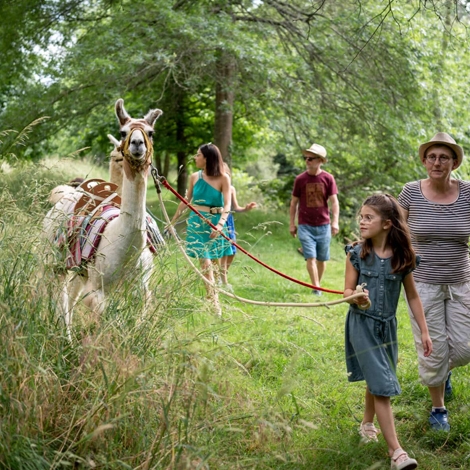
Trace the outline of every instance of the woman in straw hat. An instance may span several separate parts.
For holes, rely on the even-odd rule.
[[[452,393],[450,379],[451,369],[468,364],[470,360],[470,266],[468,247],[470,232],[470,182],[454,179],[450,173],[461,165],[464,157],[464,151],[449,134],[440,132],[419,147],[419,157],[428,174],[426,179],[407,183],[399,196],[399,202],[408,214],[408,222],[415,250],[421,257],[421,263],[413,273],[423,305],[430,334],[433,344],[433,353],[425,358],[420,341],[420,332],[415,320],[410,312],[415,343],[418,354],[420,379],[429,389],[432,405],[429,421],[433,430],[449,432],[450,428],[445,401]]]

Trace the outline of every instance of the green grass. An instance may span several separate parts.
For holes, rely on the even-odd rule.
[[[356,430],[362,416],[364,383],[347,383],[344,358],[343,335],[347,304],[325,308],[273,307],[248,305],[223,297],[223,319],[214,318],[204,301],[204,287],[173,244],[155,260],[156,271],[152,280],[153,302],[150,315],[141,322],[132,283],[113,293],[107,310],[100,319],[81,307],[75,311],[73,345],[67,341],[63,324],[55,315],[58,290],[53,274],[42,263],[39,225],[47,209],[46,195],[54,184],[77,174],[25,167],[2,176],[0,183],[0,450],[0,467],[11,469],[87,468],[120,469],[257,469],[262,470],[389,469],[386,444],[381,436],[378,444],[361,445]],[[419,461],[420,469],[435,470],[470,468],[470,380],[467,367],[453,371],[455,399],[448,403],[452,427],[450,434],[443,436],[428,431],[427,415],[430,404],[426,389],[418,383],[416,356],[405,305],[402,299],[398,310],[400,347],[398,376],[404,393],[392,400],[398,433],[403,447]],[[265,208],[236,216],[239,243],[270,266],[301,280],[308,281],[304,259],[295,251],[299,243],[289,236],[287,213],[272,213]],[[308,289],[279,277],[239,252],[228,275],[237,295],[259,301],[318,302]],[[334,241],[323,287],[338,290],[343,289],[344,255],[342,244]],[[153,188],[149,188],[149,205],[159,218],[163,218]],[[165,189],[163,194],[169,211],[174,213],[175,203]],[[239,189],[241,203],[249,198],[248,188]],[[340,296],[328,293],[320,299],[335,300]]]

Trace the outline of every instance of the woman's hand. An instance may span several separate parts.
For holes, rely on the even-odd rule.
[[[215,227],[216,227],[216,230],[212,229],[212,231],[210,235],[210,238],[213,239],[220,235],[221,232],[223,228],[222,224],[218,223]]]
[[[425,333],[421,335],[421,338],[422,344],[424,351],[424,356],[427,357],[432,353],[432,342],[428,333]]]

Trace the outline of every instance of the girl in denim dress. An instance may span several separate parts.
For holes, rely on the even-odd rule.
[[[364,201],[360,213],[360,228],[362,239],[360,243],[346,247],[347,254],[344,297],[361,292],[360,285],[365,287],[364,296],[351,300],[346,322],[345,339],[348,380],[352,382],[366,380],[366,387],[364,416],[358,432],[365,442],[376,441],[379,431],[374,424],[375,415],[388,446],[392,470],[414,469],[418,466],[416,460],[409,457],[398,442],[390,400],[391,396],[398,395],[401,391],[396,374],[398,352],[396,311],[399,299],[401,285],[403,284],[408,302],[421,331],[421,339],[426,356],[432,352],[432,343],[430,339],[422,305],[411,273],[418,261],[411,244],[410,236],[401,207],[393,196],[382,194],[371,196]]]

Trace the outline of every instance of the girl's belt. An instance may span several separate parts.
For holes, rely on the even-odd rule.
[[[198,211],[210,212],[212,214],[222,214],[223,210],[223,207],[213,207],[207,206],[193,205],[194,208]]]

